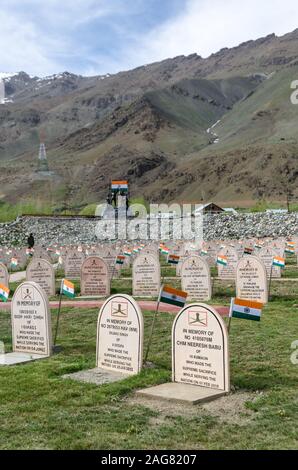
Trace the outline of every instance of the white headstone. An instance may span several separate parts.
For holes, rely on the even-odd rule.
[[[135,258],[133,265],[133,296],[156,297],[159,295],[160,287],[160,267],[159,260],[155,256],[151,254],[141,253]]]
[[[238,263],[236,271],[236,294],[237,298],[245,300],[250,300],[266,304],[268,301],[268,291],[266,267],[262,261],[256,257],[250,255],[242,258]]]
[[[0,284],[5,285],[3,286],[9,287],[9,276],[8,271],[6,267],[3,263],[0,262]]]
[[[182,290],[188,293],[188,299],[200,301],[207,301],[211,299],[211,282],[210,269],[208,263],[201,257],[197,255],[190,255],[183,263],[181,269],[181,280]]]
[[[143,318],[142,313],[138,305],[131,296],[122,294],[118,294],[109,298],[104,304],[100,310],[98,319],[97,334],[97,359],[96,361],[97,367],[106,370],[131,375],[139,373],[142,367],[143,353]]]
[[[50,262],[41,258],[37,258],[33,257],[32,261],[30,263],[27,268],[26,273],[26,280],[30,282],[31,281],[36,282],[43,290],[49,297],[55,295],[55,276],[54,269]]]
[[[218,265],[218,276],[220,279],[235,280],[236,274],[236,269],[238,261],[238,253],[233,247],[227,246],[226,247],[220,250],[220,254],[226,256],[227,260],[227,264],[226,266],[220,265]]]
[[[227,392],[230,390],[229,369],[229,361],[228,338],[225,323],[215,309],[207,305],[194,303],[186,306],[179,312],[174,321],[172,329],[172,381],[180,383],[194,385]]]
[[[50,356],[52,352],[51,314],[47,297],[39,285],[33,282],[23,282],[17,289],[12,299],[11,312],[12,329],[13,351],[19,353],[29,353],[44,356]]]
[[[110,278],[107,265],[104,260],[99,257],[95,256],[91,256],[86,258],[82,265],[81,272],[81,295],[100,296],[105,297],[110,295]]]

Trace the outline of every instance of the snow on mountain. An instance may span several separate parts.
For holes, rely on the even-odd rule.
[[[18,75],[18,73],[14,73],[0,72],[0,80],[2,79],[4,80],[12,77]]]

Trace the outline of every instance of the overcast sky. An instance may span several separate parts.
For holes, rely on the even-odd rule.
[[[274,32],[279,36],[298,28],[298,9],[297,0],[251,0],[244,2],[237,0],[0,0],[0,72],[14,72],[23,70],[33,75],[44,76],[67,70],[71,72],[87,75],[112,73],[183,54],[187,55],[195,52],[204,57],[224,47],[232,47],[250,39],[255,39]]]

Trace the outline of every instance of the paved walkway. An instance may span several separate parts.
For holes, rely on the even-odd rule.
[[[90,308],[100,308],[105,300],[99,300],[95,299],[93,300],[68,300],[62,302],[62,307],[71,308],[82,308],[86,309]],[[141,300],[137,302],[142,310],[146,310],[153,311],[156,309],[157,301]],[[168,304],[160,304],[159,309],[160,312],[168,313],[172,313],[174,314],[178,313],[181,308]],[[229,307],[221,306],[214,306],[218,313],[223,316],[227,316],[229,312]],[[7,302],[5,303],[0,303],[0,310],[4,310],[9,311],[11,307],[11,302]],[[50,301],[50,308],[58,308],[59,304],[59,301]]]

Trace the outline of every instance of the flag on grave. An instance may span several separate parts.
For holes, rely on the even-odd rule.
[[[245,319],[255,321],[260,321],[263,305],[262,303],[252,301],[248,300],[244,300],[236,298],[236,299],[232,298],[231,301],[230,312],[229,317],[232,318]]]
[[[170,304],[182,307],[185,305],[187,297],[188,294],[186,292],[175,289],[169,286],[164,285],[161,289],[160,294],[159,301],[161,302]]]
[[[285,252],[288,254],[295,254],[295,243],[293,242],[287,241],[289,242],[286,242]]]
[[[9,296],[10,290],[5,286],[1,284],[0,285],[0,300],[4,302],[7,302]]]
[[[228,262],[227,257],[223,255],[218,255],[217,258],[217,264],[224,265],[222,266],[227,266]]]
[[[285,259],[281,257],[275,256],[273,259],[273,266],[279,267],[283,269],[284,267],[285,269]]]
[[[121,255],[118,255],[116,259],[116,264],[118,264],[123,265],[124,264],[125,256]]]
[[[71,298],[74,298],[75,296],[75,289],[74,284],[66,279],[63,279],[61,283],[61,294],[63,294]]]
[[[11,266],[17,267],[16,266],[18,265],[18,261],[17,258],[11,258]]]
[[[169,250],[166,246],[162,245],[161,247],[160,245],[160,252],[163,254],[167,255],[169,254]]]
[[[180,257],[180,256],[172,254],[169,254],[168,258],[168,262],[169,264],[173,264],[177,265],[179,263]]]

